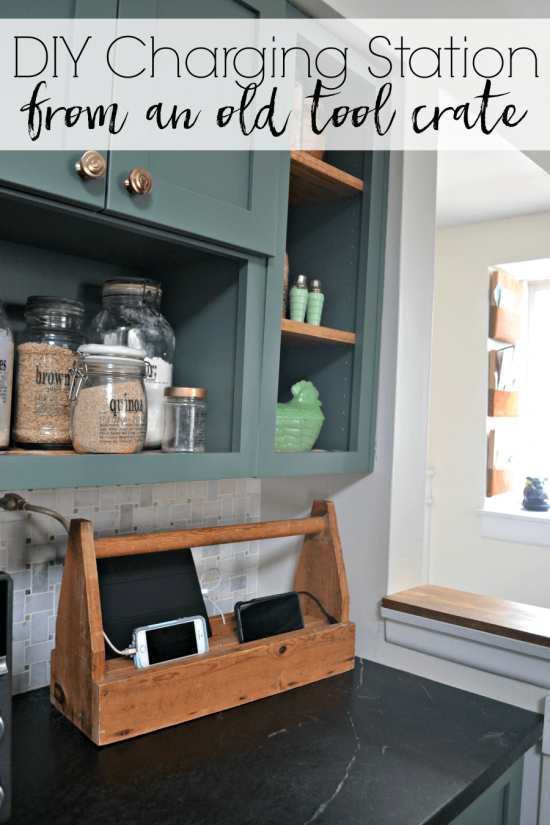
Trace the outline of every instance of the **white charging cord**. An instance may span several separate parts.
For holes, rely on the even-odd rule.
[[[104,635],[105,640],[114,652],[122,656],[134,656],[136,653],[136,648],[127,648],[122,651],[118,650],[111,642],[107,636],[105,632],[103,632],[103,637]]]
[[[218,568],[213,567],[206,570],[202,575],[200,579],[201,592],[212,605],[220,614],[222,618],[224,624],[226,623],[224,614],[217,604],[208,596],[206,594],[212,592],[220,586],[223,576],[221,572]],[[208,573],[213,571],[219,573],[219,578],[215,585],[209,589],[204,587],[203,586],[203,579]]]

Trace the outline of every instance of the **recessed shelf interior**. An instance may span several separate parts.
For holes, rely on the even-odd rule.
[[[360,289],[359,257],[362,219],[362,198],[349,197],[295,207],[289,209],[287,239],[291,285],[297,274],[305,274],[308,281],[320,278],[325,298],[321,322],[328,335],[336,333],[347,336],[349,341],[335,340],[321,342],[308,324],[300,325],[291,342],[293,326],[288,320],[282,321],[282,342],[279,371],[278,400],[284,402],[291,400],[291,385],[301,380],[310,380],[318,390],[325,420],[314,449],[347,451],[355,449],[356,431],[353,422],[352,400],[356,354],[354,346]],[[362,182],[365,159],[363,152],[326,152],[326,164]],[[297,340],[301,333],[300,346]]]
[[[25,301],[31,295],[53,295],[81,300],[86,308],[86,324],[101,308],[101,287],[106,278],[136,275],[160,280],[164,289],[161,310],[173,327],[176,337],[174,384],[180,386],[200,386],[208,389],[208,424],[206,434],[206,451],[218,453],[233,452],[240,450],[241,389],[243,364],[242,330],[244,326],[242,291],[246,292],[246,260],[223,255],[193,245],[166,239],[141,227],[132,231],[92,213],[85,216],[66,210],[43,208],[31,202],[0,198],[0,266],[3,276],[2,301],[15,331],[23,329]]]

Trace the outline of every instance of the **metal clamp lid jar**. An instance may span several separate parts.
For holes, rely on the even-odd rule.
[[[27,299],[25,310],[26,326],[17,336],[17,352],[16,405],[13,437],[16,442],[29,447],[56,448],[70,444],[70,407],[69,396],[70,378],[69,369],[73,363],[76,351],[86,340],[83,333],[84,315],[84,305],[77,300],[48,296],[32,296]]]
[[[165,399],[162,452],[205,452],[205,437],[207,404],[206,402],[207,390],[203,388],[175,387],[167,387],[164,391]]]
[[[70,390],[71,408],[71,437],[75,451],[79,453],[138,453],[142,450],[145,439],[147,420],[147,400],[143,381],[150,373],[151,367],[145,360],[145,350],[121,346],[85,345],[79,348],[74,365],[71,369],[72,381]]]
[[[172,383],[172,376],[175,342],[174,332],[160,310],[162,292],[161,285],[158,281],[136,277],[119,277],[105,281],[102,292],[103,308],[91,323],[88,333],[90,342],[105,345],[121,345],[144,349],[152,370],[145,383],[148,403],[148,418],[146,446],[150,448],[160,448],[162,439],[164,388]]]

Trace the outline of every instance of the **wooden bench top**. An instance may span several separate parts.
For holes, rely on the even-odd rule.
[[[478,630],[547,647],[550,647],[550,609],[537,607],[432,585],[425,585],[382,598],[382,605],[390,609],[435,620]]]

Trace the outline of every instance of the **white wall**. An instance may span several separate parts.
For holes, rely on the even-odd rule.
[[[430,365],[433,266],[435,178],[435,157],[414,153],[392,156],[390,180],[390,208],[388,225],[375,469],[369,476],[346,475],[262,480],[261,520],[308,516],[313,498],[326,498],[335,501],[351,597],[350,616],[357,624],[357,655],[528,709],[541,711],[546,690],[385,643],[379,606],[382,597],[392,591],[421,584],[421,571],[428,414],[428,373]],[[290,589],[301,543],[298,538],[268,542],[260,562],[259,589],[261,595]],[[463,586],[468,569],[479,565],[479,553],[468,547],[480,535],[470,530],[459,543],[465,555],[454,555],[452,579],[436,582],[455,587]],[[469,484],[431,457],[440,478],[434,511],[446,497],[452,510]],[[550,216],[538,216],[517,222],[533,229],[524,236],[525,243],[538,239],[531,247],[537,257],[547,256],[550,243]],[[471,308],[461,289],[460,298],[467,306],[447,312],[447,322],[441,315],[440,301],[436,301],[437,335],[434,341],[434,363],[441,363],[441,333],[460,317],[471,317]],[[438,272],[440,268],[442,236],[457,237],[458,241],[448,255],[460,257],[461,233],[483,247],[493,228],[488,224],[475,228],[447,230],[439,234]],[[499,247],[499,260],[514,260],[511,229],[515,221],[507,221],[507,242]],[[455,458],[466,461],[456,433],[444,439]],[[486,368],[477,384],[484,389],[481,407],[481,441],[485,439],[485,393]],[[446,377],[434,372],[432,398],[442,392],[439,385]],[[461,371],[461,386],[475,381],[465,366]],[[461,346],[475,336],[473,315]],[[469,276],[470,260],[456,266],[462,276]],[[468,501],[466,517],[476,518],[472,511],[483,499],[476,498],[473,507]],[[486,339],[486,311],[483,320],[482,352]],[[463,394],[455,403],[464,410]],[[436,433],[432,427],[432,448]],[[461,420],[470,417],[467,409]],[[457,506],[464,513],[463,502]]]
[[[435,218],[436,158],[432,153],[394,153],[390,165],[390,185],[377,424],[375,470],[368,476],[351,475],[262,480],[262,520],[295,517],[308,514],[314,498],[326,498],[335,501],[351,597],[351,617],[357,624],[357,653],[370,658],[393,657],[395,649],[384,655],[378,649],[384,635],[379,608],[381,598],[388,592],[420,584],[424,528],[424,511],[433,281],[433,251]],[[259,573],[259,593],[279,592],[291,586],[301,540],[288,539],[271,541],[270,550],[264,553]]]
[[[550,607],[550,548],[482,538],[480,518],[473,512],[484,504],[487,443],[486,439],[488,299],[488,267],[492,264],[548,257],[550,253],[550,213],[506,220],[438,230],[436,239],[435,300],[429,445],[429,463],[436,471],[433,486],[434,497],[431,557],[432,583],[439,585],[544,607]]]

